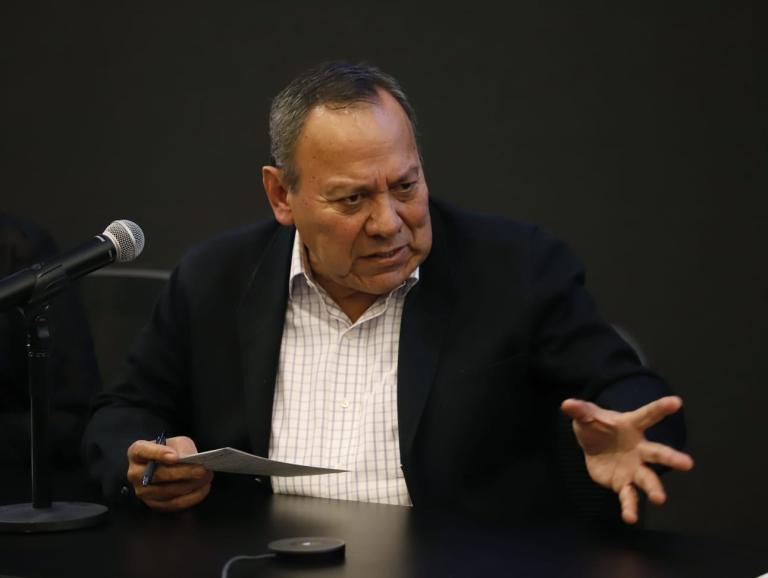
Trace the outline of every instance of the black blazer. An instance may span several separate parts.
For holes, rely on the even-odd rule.
[[[557,419],[559,402],[568,396],[596,399],[604,406],[627,410],[669,393],[665,383],[641,366],[634,352],[599,315],[584,287],[582,267],[562,243],[535,227],[492,216],[472,215],[432,200],[433,248],[420,270],[420,280],[407,296],[402,320],[398,367],[398,410],[402,468],[415,507],[461,504],[497,510],[537,514],[558,509],[563,491],[558,465]],[[84,442],[87,459],[109,498],[117,497],[125,485],[126,449],[135,439],[151,439],[160,431],[192,437],[201,451],[229,445],[264,456],[268,451],[274,389],[287,296],[293,230],[269,220],[225,235],[194,248],[178,265],[127,360],[124,377],[98,398]],[[659,437],[675,445],[682,444],[682,421],[672,422]]]

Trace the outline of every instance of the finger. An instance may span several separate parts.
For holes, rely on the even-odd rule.
[[[164,465],[159,463],[152,477],[152,484],[182,481],[190,479],[204,479],[210,471],[202,466],[194,464],[180,464]],[[127,478],[134,486],[140,485],[146,471],[146,464],[130,463]]]
[[[635,524],[638,520],[637,509],[638,499],[635,487],[631,484],[627,484],[620,489],[619,496],[622,512],[622,518],[626,524]]]
[[[581,400],[571,398],[563,401],[561,405],[561,411],[573,419],[576,419],[580,421],[590,421],[594,413],[594,404]]]
[[[662,484],[657,474],[647,467],[639,467],[635,473],[634,480],[635,485],[644,491],[651,502],[657,505],[663,504],[666,500],[666,494]]]
[[[603,409],[591,402],[575,399],[567,399],[561,403],[561,410],[566,415],[572,418],[575,423],[587,424],[597,422],[609,426],[616,426],[616,421],[614,418],[615,412]]]
[[[678,411],[682,406],[682,399],[677,396],[666,396],[645,405],[632,412],[629,412],[635,425],[643,430],[647,429],[660,421],[665,417]]]
[[[209,475],[201,479],[185,480],[178,482],[173,482],[162,484],[151,484],[145,487],[138,487],[135,492],[138,497],[143,500],[168,501],[175,499],[177,497],[192,493],[205,486],[210,484],[213,477],[213,473],[209,471]]]
[[[676,470],[683,471],[687,471],[693,468],[694,463],[691,456],[666,445],[654,442],[645,442],[639,445],[640,456],[643,461],[647,463],[653,463],[669,467]]]
[[[127,451],[127,455],[129,462],[145,464],[150,460],[154,460],[166,464],[174,464],[178,459],[178,453],[174,448],[139,439],[130,445]]]
[[[197,449],[193,440],[186,436],[177,436],[166,439],[166,445],[173,448],[182,456],[197,453]]]
[[[169,500],[158,500],[148,499],[144,501],[148,506],[156,510],[163,511],[177,511],[191,507],[202,501],[206,497],[210,491],[211,485],[208,484],[190,493],[173,498]]]
[[[169,466],[158,465],[153,478],[153,483],[164,483],[181,481],[189,479],[204,479],[212,472],[203,466],[195,464],[177,464]]]

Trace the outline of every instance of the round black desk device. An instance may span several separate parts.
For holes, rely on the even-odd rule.
[[[345,542],[337,538],[325,537],[297,537],[273,541],[268,544],[268,549],[277,555],[275,559],[288,562],[327,563],[343,561],[345,556]]]

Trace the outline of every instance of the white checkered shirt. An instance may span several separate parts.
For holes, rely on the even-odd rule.
[[[289,295],[276,382],[269,453],[271,459],[307,465],[349,470],[345,473],[311,476],[272,478],[273,491],[278,493],[404,505],[411,505],[400,462],[397,404],[397,364],[401,318],[406,294],[418,280],[418,267],[401,286],[381,297],[354,323],[312,278],[310,269],[305,268],[304,250],[297,231],[294,243],[289,282]]]

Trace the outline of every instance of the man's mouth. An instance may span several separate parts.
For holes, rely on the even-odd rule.
[[[384,252],[379,252],[371,254],[366,256],[366,258],[373,259],[386,259],[391,258],[397,256],[400,252],[404,250],[405,246],[403,246]]]

